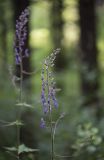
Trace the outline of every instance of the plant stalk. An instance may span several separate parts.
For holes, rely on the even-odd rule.
[[[22,74],[23,68],[22,57],[22,53],[20,53],[21,62],[20,63],[20,94],[19,101],[22,105],[23,98],[22,97],[23,83],[23,72]],[[20,156],[18,150],[19,152],[20,140],[20,124],[17,124],[17,159],[20,160]],[[18,121],[19,122],[21,118],[21,108],[18,112],[17,122]]]
[[[53,132],[53,128],[52,121],[53,123],[52,118],[51,107],[51,103],[49,106],[49,120],[50,124],[51,136],[51,160],[54,160],[54,145]],[[46,71],[47,73],[47,84],[48,94],[49,96],[49,79],[48,66],[47,67]]]

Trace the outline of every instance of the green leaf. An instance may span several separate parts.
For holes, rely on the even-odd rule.
[[[19,126],[24,125],[20,120],[16,120],[15,123],[15,125]]]
[[[7,127],[16,125],[19,126],[24,125],[21,121],[17,120],[9,123],[8,121],[6,125],[5,123],[3,126],[7,126]]]
[[[3,147],[8,151],[17,151],[17,148],[15,147]]]
[[[31,108],[33,108],[33,106],[24,102],[25,103],[18,103],[15,105],[19,106]]]
[[[30,152],[34,152],[39,151],[38,149],[34,149],[26,147],[24,144],[21,144],[18,149],[18,154],[20,154],[24,152],[28,152],[26,153]]]

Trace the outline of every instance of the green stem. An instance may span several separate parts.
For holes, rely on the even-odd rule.
[[[23,82],[23,71],[22,73],[23,69],[23,66],[22,61],[21,59],[20,68],[20,101],[22,104],[22,94]],[[22,60],[22,56],[21,54],[21,58]]]
[[[22,103],[22,98],[23,100],[22,96],[23,84],[23,72],[22,74],[23,68],[22,57],[22,53],[20,53],[21,62],[20,63],[20,95],[19,102]],[[20,141],[20,126],[21,125],[17,124],[17,159],[20,160],[20,157],[18,151],[19,151]],[[18,114],[17,120],[20,121],[21,117],[21,109],[20,111],[19,109]]]
[[[52,120],[51,107],[50,105],[49,114],[50,120],[50,124],[51,136],[51,160],[54,160],[54,146],[53,135],[53,131]]]
[[[56,122],[53,129],[53,146],[54,144],[55,139],[56,129],[58,124],[61,119],[61,117],[59,117]]]
[[[52,119],[51,106],[50,104],[49,106],[49,119],[50,123],[51,137],[51,160],[54,160],[54,145],[53,132],[53,128],[52,121],[53,123]],[[46,70],[47,74],[47,82],[48,94],[49,96],[49,78],[48,69],[48,65]]]

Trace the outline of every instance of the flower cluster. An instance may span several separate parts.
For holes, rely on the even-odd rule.
[[[14,48],[15,50],[15,60],[17,65],[20,65],[20,61],[21,62],[23,57],[27,57],[29,56],[29,52],[27,48],[26,50],[24,46],[25,45],[25,41],[27,36],[27,29],[26,25],[28,21],[29,11],[29,9],[27,8],[20,14],[22,15],[20,15],[18,20],[16,20],[16,25],[15,40]]]
[[[46,125],[44,119],[42,117],[41,120],[40,126],[41,128],[45,128]]]
[[[44,113],[47,114],[49,112],[51,112],[52,108],[53,105],[56,108],[58,108],[58,102],[56,98],[56,89],[54,79],[52,72],[52,67],[54,66],[54,62],[56,58],[56,55],[59,53],[60,49],[56,49],[51,55],[46,58],[43,64],[41,76],[42,84],[41,99],[42,104]],[[43,118],[41,122],[42,124],[43,122]]]

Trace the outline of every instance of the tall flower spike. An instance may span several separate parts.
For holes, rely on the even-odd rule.
[[[42,75],[41,79],[42,81],[42,87],[41,96],[41,100],[43,108],[44,113],[48,113],[49,109],[51,111],[52,109],[52,105],[51,105],[52,103],[55,108],[59,107],[58,106],[58,102],[56,98],[56,93],[55,84],[53,80],[54,79],[52,74],[51,69],[53,67],[56,56],[56,54],[58,54],[60,50],[61,49],[56,49],[51,55],[46,58],[43,64],[42,72],[41,76]]]
[[[20,65],[20,61],[21,62],[23,57],[26,56],[24,57],[28,57],[29,54],[28,49],[25,49],[24,51],[24,46],[27,34],[27,29],[26,25],[28,21],[29,11],[29,9],[27,8],[20,14],[22,15],[20,15],[18,20],[16,20],[16,24],[15,39],[14,47],[15,51],[15,61],[17,65]]]

